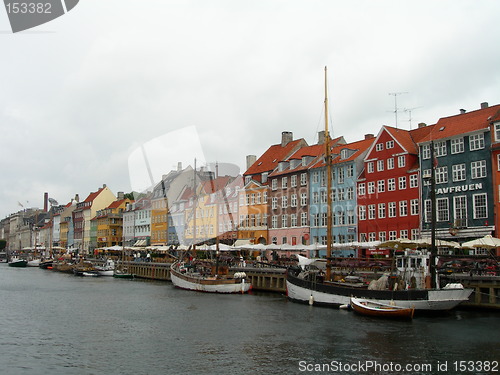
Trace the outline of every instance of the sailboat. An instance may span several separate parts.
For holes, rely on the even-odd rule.
[[[170,272],[171,282],[178,288],[195,291],[215,293],[247,293],[251,288],[251,283],[246,281],[246,274],[243,272],[238,272],[231,276],[228,274],[227,269],[223,269],[219,267],[217,257],[215,266],[210,262],[196,261],[179,259],[171,265]],[[194,177],[194,193],[195,197],[193,207],[193,242],[192,246],[193,254],[196,250],[196,215],[197,203],[196,180],[196,162],[195,160]],[[216,239],[216,255],[218,258],[219,250],[218,236]]]
[[[336,307],[346,306],[351,303],[351,297],[355,297],[373,301],[386,305],[390,304],[417,310],[450,310],[462,302],[467,301],[473,290],[464,288],[462,284],[447,284],[443,289],[433,288],[417,288],[398,290],[397,286],[390,290],[385,287],[385,282],[382,288],[371,289],[355,287],[346,283],[336,283],[331,281],[332,228],[332,203],[330,191],[332,187],[331,168],[330,141],[328,130],[328,103],[327,80],[327,68],[325,67],[325,153],[327,189],[327,249],[326,276],[312,268],[298,267],[288,269],[286,282],[288,298],[292,301],[317,305]],[[432,256],[430,264],[435,260]]]

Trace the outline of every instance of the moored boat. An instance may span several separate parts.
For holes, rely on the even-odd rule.
[[[335,283],[320,281],[312,274],[300,270],[289,268],[287,275],[287,296],[292,301],[332,307],[339,307],[350,303],[351,296],[366,299],[370,299],[385,304],[389,304],[394,301],[400,306],[417,310],[443,311],[452,309],[462,302],[467,301],[472,292],[472,289],[466,289],[460,284],[450,284],[441,289],[415,289],[393,290],[386,289],[380,290],[376,290],[365,288],[358,288],[347,285],[342,285]]]
[[[350,300],[350,305],[353,310],[358,313],[363,315],[376,317],[396,319],[412,319],[414,314],[414,308],[408,308],[395,305],[393,301],[389,304],[380,303],[373,300],[367,299],[360,299],[352,297]]]
[[[42,260],[39,265],[40,268],[45,269],[52,269],[54,260],[52,259],[45,259],[47,260]]]
[[[22,268],[27,267],[27,265],[28,261],[26,259],[16,258],[18,257],[14,257],[8,262],[8,266],[13,267]]]
[[[27,266],[30,267],[39,267],[40,263],[41,263],[41,259],[37,258],[38,259],[32,259],[27,262]]]
[[[251,288],[251,283],[246,281],[246,274],[242,272],[235,273],[233,276],[213,274],[214,273],[205,273],[194,264],[186,264],[183,262],[177,261],[172,264],[170,271],[171,280],[174,285],[179,288],[189,290],[216,293],[247,293]]]
[[[115,266],[115,264],[113,260],[110,259],[109,258],[103,266],[95,266],[96,271],[97,271],[100,276],[114,276]]]

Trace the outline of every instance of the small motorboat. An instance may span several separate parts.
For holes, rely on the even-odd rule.
[[[350,305],[352,309],[356,312],[360,314],[369,316],[386,318],[403,319],[412,319],[414,314],[414,308],[409,308],[398,306],[394,304],[387,304],[379,302],[375,300],[366,299],[362,299],[351,297],[350,301],[351,301]]]
[[[27,267],[28,262],[26,259],[16,258],[18,257],[14,257],[8,262],[8,266],[12,267],[16,267],[21,268]]]
[[[95,266],[95,268],[100,276],[112,276],[114,275],[115,265],[114,261],[110,259],[109,258],[103,266]]]

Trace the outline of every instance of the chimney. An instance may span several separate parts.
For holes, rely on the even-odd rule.
[[[117,199],[119,200],[123,200],[124,198],[124,192],[118,192],[117,195]]]
[[[44,195],[44,212],[47,212],[48,210],[48,192],[45,192]]]
[[[105,184],[103,184],[103,188],[106,188],[108,186]]]
[[[464,109],[460,109],[460,114],[465,114],[466,112],[466,110]]]
[[[482,102],[480,105],[481,109],[485,109],[489,107],[489,106],[488,102]]]
[[[372,139],[374,138],[374,134],[365,134],[364,139],[367,140]]]
[[[179,171],[179,173],[182,169],[182,162],[178,162],[177,167],[177,171]]]
[[[256,161],[256,155],[247,155],[246,158],[246,169],[249,169]]]
[[[418,129],[426,127],[427,125],[428,124],[422,122],[418,124],[418,128],[420,128]]]
[[[75,197],[74,199],[78,204],[80,200],[79,199],[79,194],[75,194]]]
[[[319,131],[318,134],[318,144],[324,144],[325,140],[325,131]]]
[[[284,147],[293,140],[293,133],[288,131],[284,131],[283,133],[282,131],[282,139],[281,146]]]

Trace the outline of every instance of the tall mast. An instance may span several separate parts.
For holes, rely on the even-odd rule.
[[[197,166],[196,163],[196,159],[195,157],[194,164],[194,177],[193,182],[194,194],[193,219],[194,217],[193,226],[193,255],[196,248],[196,224],[197,216],[196,218],[197,200],[197,194],[196,189],[197,191],[196,180],[196,170]]]
[[[331,231],[332,227],[332,206],[331,187],[332,183],[330,147],[330,140],[328,122],[328,101],[327,78],[327,68],[325,65],[325,73],[324,86],[325,97],[324,102],[325,110],[325,134],[324,138],[325,148],[326,177],[327,185],[327,255],[326,278],[329,281],[331,278],[331,261],[332,235]]]

